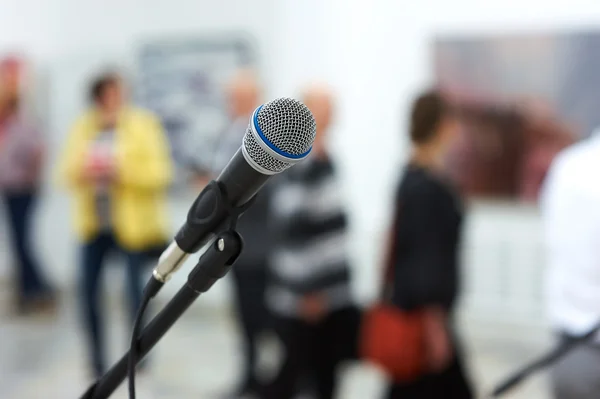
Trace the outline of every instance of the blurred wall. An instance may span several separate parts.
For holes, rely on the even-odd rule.
[[[484,2],[473,0],[403,2],[392,0],[256,0],[251,3],[243,0],[128,0],[99,2],[71,0],[3,2],[0,14],[0,50],[22,47],[51,75],[49,123],[51,127],[50,145],[54,150],[62,141],[67,126],[81,103],[81,91],[84,78],[103,61],[117,60],[132,65],[131,52],[137,42],[148,37],[209,33],[215,31],[245,30],[255,37],[262,61],[262,71],[268,86],[268,97],[295,94],[302,83],[310,79],[328,80],[338,92],[338,119],[332,144],[339,162],[353,216],[353,244],[350,250],[356,261],[357,289],[364,299],[373,295],[377,272],[375,268],[388,212],[388,207],[400,163],[406,159],[406,142],[403,137],[405,115],[412,96],[434,77],[430,56],[430,40],[437,34],[463,32],[475,33],[591,27],[600,22],[600,3],[593,0],[565,0],[543,1],[491,0]],[[493,204],[481,204],[471,208],[468,229],[468,247],[479,248],[468,259],[467,268],[486,276],[492,264],[514,270],[512,279],[525,285],[532,281],[539,285],[539,279],[522,277],[540,272],[543,263],[539,255],[539,243],[534,234],[539,228],[536,210]],[[39,234],[46,258],[61,278],[71,278],[74,267],[66,220],[68,214],[66,198],[49,187],[49,195],[41,209],[43,217]],[[512,255],[501,261],[496,252],[485,248],[510,241],[516,230],[525,231],[519,245],[502,244]],[[176,227],[190,204],[185,198],[172,202],[175,213],[173,223]],[[220,304],[227,286],[223,283],[208,296]],[[485,303],[484,292],[470,296],[469,303]],[[536,300],[532,290],[526,300],[533,305]],[[507,301],[491,301],[510,310]],[[527,317],[541,319],[541,310]],[[180,272],[176,281],[182,281],[185,273]],[[58,228],[60,233],[51,233],[52,228]]]

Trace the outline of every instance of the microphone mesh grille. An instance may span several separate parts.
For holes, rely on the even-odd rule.
[[[259,126],[266,138],[276,147],[281,150],[294,155],[299,155],[304,153],[309,150],[315,138],[316,126],[313,116],[309,109],[302,102],[289,98],[281,98],[266,103],[259,111],[257,117]]]
[[[255,162],[261,167],[273,173],[279,173],[290,167],[292,163],[282,161],[273,157],[260,146],[257,141],[249,126],[248,129],[244,137],[243,144],[247,152],[254,162]]]
[[[280,151],[294,155],[300,155],[309,151],[314,141],[316,133],[316,124],[313,116],[309,109],[301,102],[290,98],[279,98],[264,104],[258,112],[257,117],[258,126],[267,140]],[[290,162],[282,161],[272,156],[270,152],[261,147],[249,128],[244,138],[243,144],[248,154],[257,165],[273,173],[279,173],[298,161],[290,157]]]

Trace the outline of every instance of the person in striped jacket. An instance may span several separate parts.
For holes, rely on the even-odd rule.
[[[325,399],[334,397],[336,368],[341,361],[354,356],[359,315],[353,303],[351,288],[351,272],[347,255],[348,219],[336,170],[325,145],[333,107],[332,95],[325,86],[313,86],[306,90],[303,99],[314,115],[317,125],[317,136],[310,157],[283,174],[273,185],[271,228],[275,242],[270,258],[270,282],[267,289],[266,304],[273,314],[275,328],[285,347],[285,357],[277,376],[266,388],[266,398],[286,399],[293,397],[302,380],[310,382],[310,386],[317,398]]]

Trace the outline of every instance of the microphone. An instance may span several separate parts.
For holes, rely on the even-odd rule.
[[[143,298],[134,322],[129,352],[100,379],[89,388],[82,398],[107,398],[122,381],[125,376],[129,376],[129,396],[135,399],[135,365],[158,341],[200,294],[209,290],[212,285],[226,274],[242,250],[242,240],[234,228],[239,217],[252,203],[252,199],[271,176],[282,172],[309,155],[316,135],[316,123],[310,110],[299,101],[288,98],[280,98],[259,106],[252,115],[241,146],[217,178],[209,183],[198,196],[189,210],[186,221],[177,233],[174,240],[162,254],[143,292]],[[202,256],[188,277],[188,282],[142,332],[142,319],[149,302],[191,254],[196,252],[216,235],[218,235]]]
[[[271,176],[282,172],[309,155],[316,133],[316,123],[310,110],[301,102],[290,98],[279,98],[259,106],[252,114],[240,148],[222,171],[215,181],[211,182],[198,196],[189,211],[186,221],[176,235],[174,240],[162,254],[154,271],[149,285],[155,286],[153,294],[178,270],[190,254],[195,253],[207,243],[223,224],[229,221],[230,216],[237,218],[256,194]]]

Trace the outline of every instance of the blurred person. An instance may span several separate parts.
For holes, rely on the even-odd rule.
[[[564,150],[554,159],[542,190],[540,201],[545,240],[545,251],[547,262],[547,284],[546,299],[551,324],[561,343],[568,345],[576,338],[585,334],[600,321],[600,256],[598,241],[600,234],[600,186],[596,183],[600,164],[600,130],[596,130],[590,137]],[[584,399],[600,397],[600,337],[597,333],[594,339],[578,344],[557,361],[551,371],[551,380],[554,399]]]
[[[13,251],[15,256],[16,276],[18,282],[16,286],[16,306],[18,313],[24,314],[36,310],[54,310],[56,293],[42,272],[31,242],[31,226],[33,213],[39,196],[41,175],[45,148],[40,132],[23,112],[23,99],[21,93],[21,86],[23,75],[23,64],[17,57],[8,57],[0,62],[0,191],[7,212]]]
[[[303,100],[314,116],[317,127],[317,133],[310,157],[283,174],[273,187],[273,234],[275,241],[270,263],[271,275],[267,293],[267,305],[274,315],[274,325],[286,351],[281,367],[273,381],[266,388],[263,396],[267,399],[290,399],[298,390],[303,394],[308,389],[314,390],[318,399],[333,399],[337,386],[336,373],[342,360],[351,359],[356,356],[359,315],[354,305],[351,290],[351,274],[347,255],[348,217],[344,208],[343,197],[335,167],[326,147],[327,135],[333,112],[333,96],[325,85],[314,85],[305,90]]]
[[[234,305],[242,337],[242,368],[240,381],[230,396],[236,397],[258,393],[261,386],[257,368],[260,335],[268,329],[268,314],[264,301],[264,297],[267,278],[267,254],[271,246],[271,239],[265,226],[269,216],[269,184],[257,195],[254,203],[243,215],[237,225],[237,230],[243,237],[244,249],[232,268],[234,291]],[[259,104],[261,91],[257,77],[254,72],[248,69],[244,69],[237,72],[231,79],[227,88],[227,94],[231,123],[218,142],[212,169],[212,177],[218,176],[241,145],[252,114]]]
[[[453,187],[445,178],[444,157],[458,133],[458,121],[451,107],[438,91],[429,91],[419,96],[413,104],[410,119],[410,138],[413,146],[411,158],[401,178],[396,197],[396,216],[393,227],[392,256],[390,262],[392,270],[391,303],[404,312],[421,314],[425,346],[426,369],[420,376],[410,382],[392,383],[386,397],[390,399],[468,399],[474,397],[462,365],[462,355],[455,329],[455,305],[460,289],[459,250],[461,242],[461,227],[463,215],[461,200]]]
[[[147,259],[145,251],[166,242],[167,227],[165,194],[172,177],[172,168],[168,143],[158,119],[148,112],[129,106],[126,101],[122,79],[117,74],[109,73],[99,77],[92,82],[89,92],[91,107],[77,119],[69,135],[60,167],[61,178],[73,192],[75,229],[81,244],[80,267],[83,322],[89,345],[91,367],[97,378],[106,371],[104,328],[100,282],[106,256],[115,249],[125,256],[127,267],[127,287],[132,321],[141,302],[144,279],[142,274]]]

